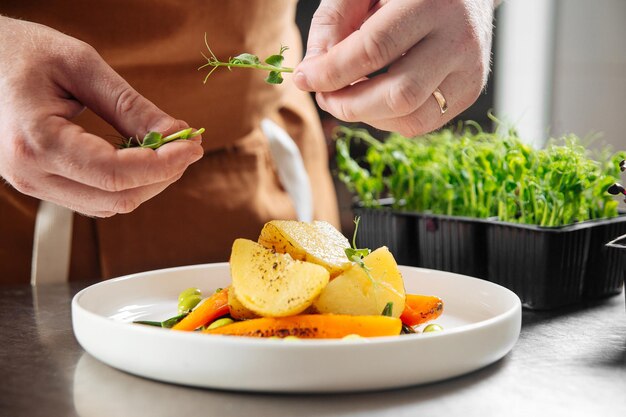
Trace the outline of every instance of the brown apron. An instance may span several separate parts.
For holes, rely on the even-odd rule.
[[[282,43],[291,47],[286,53],[286,65],[294,65],[301,57],[300,39],[294,23],[296,0],[186,0],[68,0],[4,0],[0,6],[0,14],[48,25],[94,46],[106,61],[136,89],[170,115],[184,120],[194,127],[204,127],[205,157],[191,166],[180,180],[130,214],[100,220],[74,215],[70,279],[108,278],[138,271],[174,266],[227,260],[233,240],[238,237],[256,239],[264,222],[273,219],[295,219],[294,205],[278,179],[267,141],[259,127],[262,118],[270,118],[284,128],[298,145],[311,181],[314,204],[314,218],[339,223],[334,190],[328,170],[327,149],[314,106],[308,94],[298,91],[289,80],[278,87],[264,84],[265,73],[250,70],[216,71],[206,83],[202,83],[205,73],[196,69],[203,64],[204,32],[214,53],[222,60],[246,51],[265,57],[277,52]],[[5,183],[0,188],[0,283],[29,282],[34,223],[39,201],[18,193]],[[85,112],[76,120],[89,131],[106,138],[117,135],[113,129],[90,112]]]

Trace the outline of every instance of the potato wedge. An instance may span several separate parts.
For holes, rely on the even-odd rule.
[[[331,279],[351,267],[351,263],[345,253],[345,249],[351,246],[349,242],[340,232],[327,222],[323,221],[315,221],[311,223],[282,220],[274,220],[265,224],[257,241],[263,246],[280,253],[289,253],[292,258],[321,265],[329,271]]]
[[[335,278],[327,285],[313,305],[314,309],[320,313],[359,315],[380,315],[388,302],[393,302],[392,317],[399,317],[404,309],[406,295],[403,280],[393,256],[386,247],[381,247],[362,259],[369,271],[369,276],[361,266],[355,264],[348,270]]]
[[[277,253],[254,242],[246,239],[236,239],[233,245],[230,261],[232,284],[237,298],[243,306],[259,316],[268,317],[281,317],[295,315],[307,309],[319,295],[329,281],[329,274],[326,269],[318,265],[293,259],[290,255]]]
[[[238,299],[234,288],[230,288],[232,289],[228,292],[228,303],[231,317],[238,320],[245,320],[252,319],[260,317],[260,316],[247,308]]]

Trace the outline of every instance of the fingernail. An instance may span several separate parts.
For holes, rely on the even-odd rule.
[[[301,71],[297,71],[295,75],[294,76],[294,82],[298,88],[302,89],[300,90],[312,91],[311,87],[305,74]]]

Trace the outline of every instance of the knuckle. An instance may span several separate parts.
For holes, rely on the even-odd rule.
[[[115,95],[117,96],[115,102],[116,102],[115,109],[116,114],[123,116],[134,109],[137,105],[141,97],[138,92],[128,85],[126,85]]]
[[[423,94],[422,90],[417,83],[407,78],[404,78],[398,82],[393,84],[389,89],[385,97],[385,104],[392,113],[397,116],[404,116],[416,110],[423,99]]]
[[[113,206],[111,212],[120,214],[129,213],[133,211],[140,206],[140,202],[136,200],[125,195],[121,195],[114,200]]]
[[[36,188],[32,182],[25,176],[19,175],[12,175],[10,174],[4,177],[15,189],[21,193],[28,195],[34,196],[36,192]]]
[[[391,34],[385,31],[380,30],[371,33],[363,39],[363,51],[366,62],[374,68],[379,69],[383,67],[392,59],[396,44],[396,42]]]
[[[119,175],[118,171],[116,169],[112,169],[104,173],[100,178],[100,183],[98,187],[106,191],[113,192],[117,192],[121,191],[125,188],[123,182],[123,177]]]
[[[98,53],[94,47],[85,42],[75,38],[69,37],[64,40],[64,44],[52,53],[46,55],[51,60],[53,64],[57,64],[64,68],[71,70],[82,70],[92,62],[100,57]]]
[[[398,130],[403,136],[408,137],[413,137],[418,136],[425,133],[429,130],[426,121],[422,115],[416,113],[410,116],[402,118],[400,121]]]
[[[345,21],[345,17],[339,9],[328,3],[323,3],[316,11],[313,16],[311,20],[311,26],[337,26],[341,24]]]
[[[338,100],[334,105],[331,104],[329,112],[339,119],[348,122],[352,122],[357,121],[357,117],[353,109],[349,104],[342,100]]]
[[[22,164],[30,162],[36,160],[36,151],[33,146],[33,143],[24,136],[19,134],[13,136],[12,140],[10,141],[11,147],[11,155],[13,160],[17,163]]]

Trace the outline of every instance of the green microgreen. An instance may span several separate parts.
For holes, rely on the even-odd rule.
[[[155,321],[145,321],[141,320],[137,321],[133,321],[133,323],[158,327],[167,328],[171,328],[179,322],[188,315],[188,311],[187,313],[180,314],[165,320],[161,322]]]
[[[137,137],[124,139],[120,147],[123,148],[132,148],[136,147],[156,149],[167,143],[178,140],[186,140],[200,135],[206,130],[203,128],[196,130],[192,128],[187,128],[166,136],[158,132],[150,131],[141,140]]]
[[[231,58],[224,62],[219,60],[208,45],[207,37],[205,32],[205,44],[210,55],[211,56],[201,55],[208,61],[198,69],[211,68],[204,80],[204,84],[217,68],[222,67],[226,67],[229,71],[233,68],[242,68],[257,69],[270,72],[264,81],[270,84],[281,84],[283,81],[282,73],[292,73],[294,68],[283,66],[284,56],[284,52],[289,49],[287,46],[281,46],[278,54],[271,55],[262,62],[258,56],[248,53],[243,53]]]
[[[391,302],[387,302],[384,308],[381,313],[382,316],[386,316],[390,317],[392,316],[393,306],[393,302],[389,301]]]
[[[503,221],[552,227],[593,219],[616,217],[618,204],[605,191],[619,178],[620,164],[626,153],[621,151],[611,156],[607,151],[600,159],[593,159],[580,138],[570,135],[551,140],[544,149],[535,149],[524,143],[513,129],[498,129],[494,132],[485,132],[477,123],[465,122],[454,128],[448,128],[417,138],[408,138],[393,133],[383,139],[374,138],[365,130],[340,127],[336,134],[338,177],[359,199],[364,207],[379,207],[381,197],[392,197],[394,209],[426,213],[483,218],[496,217]]]
[[[373,278],[370,272],[370,268],[364,263],[363,258],[371,252],[369,248],[363,248],[359,249],[356,245],[356,240],[360,219],[359,215],[354,218],[355,227],[352,240],[352,247],[347,248],[343,249],[347,257],[350,261],[354,262],[362,268],[368,278],[372,283],[375,288],[377,286],[377,282]]]

